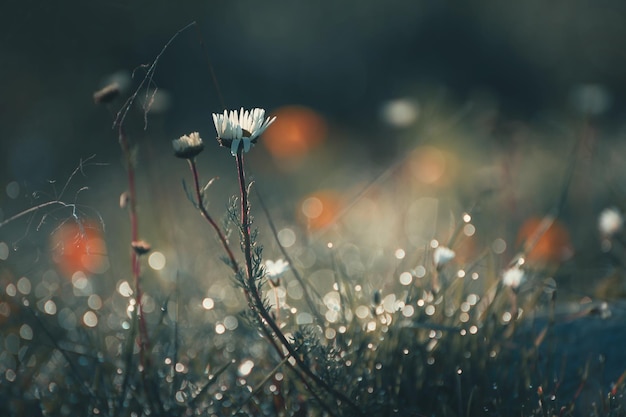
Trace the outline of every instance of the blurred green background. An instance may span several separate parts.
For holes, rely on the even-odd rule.
[[[1,180],[55,178],[66,164],[73,165],[79,157],[96,153],[107,160],[118,153],[113,135],[108,131],[109,117],[91,103],[91,93],[115,73],[127,74],[139,65],[150,63],[172,35],[191,21],[197,21],[228,108],[262,106],[270,109],[287,104],[309,105],[335,123],[368,140],[377,155],[387,139],[375,134],[381,102],[397,97],[441,94],[461,105],[487,95],[506,116],[531,120],[552,111],[571,111],[572,94],[581,84],[600,84],[609,95],[610,105],[603,117],[618,125],[625,106],[626,74],[626,5],[620,1],[545,1],[506,2],[483,0],[469,3],[449,1],[209,1],[65,1],[61,3],[23,0],[5,0],[0,7],[0,130]],[[163,57],[154,80],[167,95],[168,105],[157,132],[165,138],[174,137],[194,128],[211,136],[209,113],[221,109],[196,32],[192,30],[181,35]]]

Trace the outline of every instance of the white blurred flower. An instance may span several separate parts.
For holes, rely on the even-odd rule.
[[[525,279],[525,273],[517,264],[503,272],[502,281],[503,285],[510,287],[513,289],[517,289]]]
[[[217,139],[221,146],[230,147],[232,156],[235,156],[239,149],[242,143],[244,152],[248,152],[259,136],[264,132],[267,127],[275,121],[276,117],[271,117],[265,118],[265,110],[260,108],[255,108],[249,111],[242,108],[239,112],[233,109],[229,112],[225,110],[223,114],[218,114],[214,113],[212,116],[217,132]]]
[[[438,246],[433,253],[433,258],[436,268],[439,269],[452,260],[453,260],[456,254],[453,250],[447,247],[443,246]]]
[[[611,237],[622,229],[624,221],[622,214],[615,208],[607,208],[602,211],[599,216],[598,221],[598,227],[601,234],[606,237]]]
[[[198,132],[193,132],[188,135],[184,135],[179,138],[172,141],[172,146],[173,146],[175,155],[180,158],[189,159],[194,157],[200,153],[203,150],[204,146],[203,142]]]
[[[604,86],[597,84],[582,84],[575,87],[574,88],[571,93],[571,100],[575,108],[580,112],[584,114],[599,115],[610,109],[613,101],[609,90]]]
[[[281,259],[275,260],[277,261],[267,260],[265,262],[265,268],[267,277],[268,277],[274,286],[279,285],[279,280],[282,275],[289,269],[289,263]]]
[[[419,105],[416,101],[409,99],[395,99],[384,103],[381,109],[381,116],[385,122],[394,127],[400,128],[407,127],[414,123],[418,119],[420,110]]]

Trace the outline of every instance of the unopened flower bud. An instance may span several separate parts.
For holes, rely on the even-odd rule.
[[[148,253],[151,249],[151,248],[150,244],[143,240],[138,240],[140,241],[135,241],[131,242],[131,245],[133,249],[137,255],[142,255]]]
[[[185,159],[190,159],[196,156],[204,149],[204,145],[202,140],[198,132],[193,132],[188,135],[184,135],[179,138],[172,141],[172,145],[174,150],[175,156]]]
[[[120,194],[120,198],[119,202],[120,208],[124,209],[127,207],[130,200],[130,196],[128,192],[126,191],[125,191]]]

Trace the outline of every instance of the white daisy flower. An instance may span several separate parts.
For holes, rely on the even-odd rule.
[[[433,253],[433,257],[434,263],[436,268],[439,269],[449,262],[455,258],[456,254],[453,250],[447,247],[443,246],[438,246]]]
[[[289,263],[281,259],[276,260],[278,261],[266,260],[265,263],[265,268],[267,276],[272,282],[275,286],[279,284],[279,280],[282,275],[289,269]]]
[[[516,265],[503,272],[502,281],[503,285],[516,289],[524,282],[525,278],[525,272]]]
[[[183,135],[178,139],[172,140],[172,146],[173,146],[175,155],[180,158],[189,159],[193,158],[197,155],[203,150],[204,146],[203,142],[198,132],[193,132],[188,135]]]
[[[225,110],[223,114],[213,114],[213,119],[217,133],[217,139],[221,146],[230,147],[232,156],[235,156],[239,149],[242,143],[244,152],[248,152],[257,139],[265,130],[270,125],[275,121],[276,117],[271,117],[265,118],[265,110],[260,108],[255,108],[249,111],[242,108],[239,112],[233,109],[229,112]]]
[[[598,221],[598,227],[601,234],[606,237],[611,237],[622,229],[624,221],[621,213],[615,208],[607,208],[602,211],[599,216]]]

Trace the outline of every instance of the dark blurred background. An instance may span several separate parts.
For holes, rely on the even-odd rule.
[[[603,117],[616,123],[624,112],[626,83],[626,4],[621,1],[544,1],[506,2],[483,0],[467,4],[451,1],[255,1],[136,1],[108,0],[49,2],[37,0],[5,0],[0,7],[0,175],[2,181],[56,177],[81,157],[95,153],[106,159],[119,153],[113,133],[109,131],[110,115],[92,105],[91,93],[116,74],[126,76],[137,66],[151,62],[174,32],[196,20],[227,107],[262,106],[271,109],[291,103],[312,107],[331,122],[347,128],[376,147],[386,138],[370,134],[380,122],[378,116],[382,101],[409,95],[443,94],[461,105],[478,96],[489,96],[506,117],[530,120],[552,110],[567,111],[571,106],[571,96],[579,85],[600,85],[611,102]],[[211,134],[210,112],[223,108],[208,71],[207,62],[195,28],[181,34],[163,56],[153,81],[168,97],[158,130],[167,139],[197,128]]]

